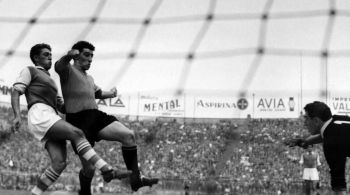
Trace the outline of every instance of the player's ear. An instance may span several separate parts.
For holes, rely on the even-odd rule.
[[[74,55],[73,58],[73,60],[78,60],[79,58],[79,53],[78,55]]]
[[[39,55],[34,55],[33,57],[35,64],[39,59]]]
[[[315,123],[321,126],[322,128],[323,122],[319,117],[314,117],[313,119]]]

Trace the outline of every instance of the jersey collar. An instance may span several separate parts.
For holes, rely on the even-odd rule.
[[[323,139],[323,135],[325,130],[332,120],[332,118],[331,118],[325,122],[322,127],[320,131],[321,132],[321,136]]]

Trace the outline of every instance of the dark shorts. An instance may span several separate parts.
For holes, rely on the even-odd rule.
[[[94,146],[95,142],[102,140],[98,138],[97,134],[103,129],[115,121],[119,120],[114,116],[106,114],[106,113],[96,109],[91,109],[93,110],[86,110],[76,113],[67,113],[66,116],[66,121],[83,131],[88,141],[89,141],[92,146]]]

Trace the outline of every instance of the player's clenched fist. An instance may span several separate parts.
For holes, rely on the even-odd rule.
[[[294,138],[289,140],[288,140],[284,142],[285,144],[286,145],[290,147],[294,147],[297,146],[304,148],[304,149],[308,147],[308,145],[305,141],[304,139],[300,138]]]
[[[117,95],[117,91],[116,87],[114,87],[110,90],[112,93],[112,97],[116,97]]]
[[[19,130],[19,129],[21,125],[21,118],[20,117],[16,117],[12,122],[11,130],[14,132]]]
[[[68,51],[67,55],[72,57],[74,59],[80,54],[79,50],[75,49],[71,49],[73,50]]]

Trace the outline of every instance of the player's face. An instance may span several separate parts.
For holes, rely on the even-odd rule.
[[[36,65],[40,66],[47,70],[49,70],[51,68],[52,64],[52,54],[50,50],[46,48],[42,49],[39,55],[35,56],[34,55],[35,62],[36,60]]]
[[[312,148],[310,147],[309,147],[305,150],[309,153],[313,152],[312,151]]]
[[[320,119],[319,119],[316,117],[311,118],[306,112],[304,115],[304,126],[306,127],[310,134],[315,135],[320,133],[321,126]]]
[[[86,71],[87,70],[90,68],[93,56],[93,51],[89,49],[84,48],[80,53],[77,60],[78,60],[78,63],[81,68]]]

